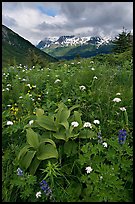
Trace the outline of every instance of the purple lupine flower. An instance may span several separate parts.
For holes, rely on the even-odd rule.
[[[126,139],[127,134],[126,130],[123,129],[119,131],[118,140],[119,144],[124,144],[124,143]]]
[[[102,143],[102,139],[101,132],[98,132],[98,140],[99,138],[98,142],[101,143]]]
[[[45,180],[42,180],[40,183],[40,187],[44,192],[48,197],[50,195],[51,197],[52,191]]]
[[[19,176],[23,176],[23,172],[19,167],[17,170],[17,175]]]

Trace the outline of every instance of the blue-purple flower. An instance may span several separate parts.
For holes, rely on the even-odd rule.
[[[123,129],[119,131],[118,140],[119,144],[124,144],[124,143],[126,139],[127,134],[126,130]]]
[[[50,195],[52,194],[52,191],[48,185],[48,183],[44,180],[43,179],[40,183],[40,187],[48,197]]]
[[[17,170],[17,175],[19,176],[23,176],[23,172],[19,167]]]
[[[99,138],[98,142],[101,143],[102,143],[102,139],[101,132],[98,132],[98,140]]]

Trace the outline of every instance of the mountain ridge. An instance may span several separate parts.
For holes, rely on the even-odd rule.
[[[110,54],[113,46],[112,41],[112,39],[107,37],[93,36],[86,36],[78,37],[74,35],[69,36],[67,35],[63,36],[57,37],[47,37],[40,41],[37,45],[38,48],[44,51],[50,55],[55,57],[58,59],[65,59],[70,60],[68,59],[73,59],[77,56],[79,56],[85,58],[91,57],[96,55],[99,54]]]
[[[9,64],[14,64],[12,63],[16,62],[16,64],[21,64],[25,65],[28,63],[28,59],[30,52],[33,52],[34,55],[42,61],[50,62],[57,61],[57,59],[53,57],[39,49],[27,40],[25,39],[21,36],[13,31],[9,28],[4,25],[2,25],[2,66],[5,66]]]

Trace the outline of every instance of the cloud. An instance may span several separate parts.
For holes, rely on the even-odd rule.
[[[123,26],[129,31],[133,29],[133,2],[2,2],[2,20],[3,24],[7,26],[34,44],[36,44],[41,40],[46,37],[50,36],[73,35],[82,35],[86,36],[98,35],[112,36],[116,35],[121,31]]]

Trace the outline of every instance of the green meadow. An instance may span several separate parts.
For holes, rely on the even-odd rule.
[[[21,65],[9,66],[3,67],[2,72],[2,198],[3,202],[133,202],[133,96],[133,61],[128,51],[124,53],[115,55],[114,54],[102,55],[85,59],[79,58],[69,61],[62,61],[50,63],[43,67],[37,65],[30,67]]]

